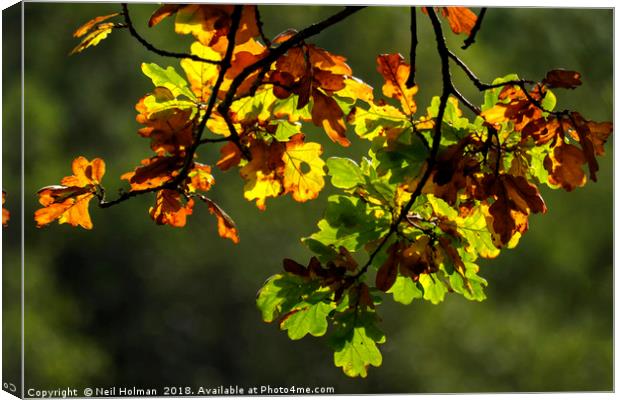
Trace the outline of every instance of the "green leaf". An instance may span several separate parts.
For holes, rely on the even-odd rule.
[[[291,123],[287,121],[278,120],[273,122],[277,122],[277,127],[274,136],[275,139],[280,142],[284,142],[289,141],[290,137],[301,132],[301,124],[297,122],[298,123]]]
[[[500,251],[493,243],[492,235],[488,228],[487,222],[485,216],[480,207],[476,207],[466,218],[459,218],[457,223],[459,232],[466,240],[468,244],[465,247],[465,251],[474,256],[474,260],[478,256],[485,258],[493,258],[499,255]]]
[[[188,86],[188,83],[176,72],[174,68],[170,66],[165,69],[154,63],[142,63],[142,70],[145,75],[150,78],[155,86],[161,86],[170,90],[175,98],[181,95],[185,96],[191,100],[197,100],[194,94]]]
[[[148,112],[148,117],[150,117],[154,114],[162,113],[170,110],[179,109],[197,109],[196,105],[194,102],[186,100],[179,100],[175,98],[173,94],[167,87],[155,87],[152,94],[144,98],[143,103]]]
[[[406,130],[411,130],[411,123],[401,111],[392,106],[386,104],[380,106],[372,103],[367,111],[360,107],[355,107],[348,116],[349,123],[355,126],[355,133],[363,139],[372,140],[377,137],[384,134],[386,130],[393,130],[402,132]]]
[[[424,290],[423,298],[429,301],[434,304],[438,304],[444,300],[445,295],[447,292],[447,288],[445,284],[438,278],[437,274],[433,273],[434,274],[421,274],[419,277],[419,281],[422,286]]]
[[[341,367],[346,375],[350,377],[366,377],[368,368],[371,365],[377,367],[381,365],[382,361],[382,356],[376,344],[385,343],[385,335],[375,326],[376,316],[373,312],[362,312],[358,315],[350,313],[341,314],[341,316],[335,323],[336,331],[332,337],[330,343],[334,350],[334,363],[337,367]]]
[[[259,122],[263,122],[273,118],[272,110],[271,110],[277,100],[271,87],[261,86],[253,96],[247,96],[233,102],[231,106],[231,110],[234,114],[237,121],[257,119]]]
[[[323,219],[318,222],[319,231],[311,235],[310,239],[316,240],[326,246],[332,246],[337,249],[341,246],[352,252],[356,251],[366,244],[379,238],[389,229],[390,220],[387,215],[377,215],[375,211],[381,212],[380,208],[371,206],[364,202],[358,197],[338,195],[328,197],[328,204]]]
[[[542,99],[541,104],[544,109],[548,111],[553,111],[557,103],[557,99],[555,95],[551,90],[547,90],[545,93],[545,97]]]
[[[291,340],[298,340],[309,334],[316,337],[324,335],[328,329],[327,315],[336,307],[333,303],[329,304],[321,301],[315,304],[301,303],[283,319],[280,325],[281,330],[287,330],[288,335]]]
[[[272,322],[280,315],[290,311],[301,302],[304,295],[309,295],[319,288],[317,284],[311,281],[307,281],[302,278],[292,274],[286,273],[284,274],[278,274],[271,277],[267,281],[259,291],[257,299],[257,305],[262,314],[262,317],[265,322]]]
[[[406,305],[410,304],[414,299],[423,297],[422,291],[418,288],[416,284],[411,278],[399,275],[396,280],[393,286],[389,289],[387,293],[391,293],[395,301]]]
[[[300,109],[298,109],[298,100],[299,96],[295,95],[292,95],[285,99],[278,99],[274,100],[271,110],[273,116],[277,118],[287,118],[289,122],[308,121],[312,118],[310,110],[310,102]]]
[[[482,301],[486,299],[486,296],[484,292],[484,287],[487,286],[487,281],[483,278],[477,275],[478,266],[472,262],[464,261],[465,267],[466,267],[465,278],[456,272],[452,273],[449,277],[450,285],[454,292],[461,294],[468,300]]]
[[[346,158],[333,157],[327,160],[328,174],[332,177],[331,181],[333,186],[338,188],[347,189],[354,187],[364,182],[364,178],[358,165],[354,161]]]
[[[407,144],[400,142],[394,142],[389,147],[385,147],[377,150],[376,157],[378,162],[377,171],[380,176],[390,172],[389,182],[394,183],[399,183],[404,181],[408,178],[414,177],[420,172],[420,168],[428,156],[427,151],[422,145],[420,141],[413,144]]]

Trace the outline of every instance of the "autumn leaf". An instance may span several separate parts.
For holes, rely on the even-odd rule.
[[[231,24],[234,5],[221,5],[217,4],[209,5],[190,4],[177,6],[169,5],[164,5],[154,13],[149,21],[149,26],[154,26],[169,16],[176,14],[175,23],[175,32],[181,34],[191,34],[204,45],[210,47],[221,54],[225,52],[227,45],[227,36]],[[245,5],[242,10],[241,19],[235,37],[235,45],[246,43],[249,39],[260,35],[256,22],[254,5]]]
[[[78,38],[83,36],[91,30],[95,25],[113,17],[121,14],[119,13],[112,13],[112,14],[101,16],[96,17],[90,20],[86,23],[79,27],[73,34],[74,37]]]
[[[229,215],[216,203],[212,200],[205,196],[200,195],[199,198],[207,204],[210,213],[216,216],[217,220],[218,233],[220,237],[230,239],[233,243],[238,244],[239,240],[238,231],[235,223]]]
[[[315,143],[304,143],[304,138],[302,133],[292,137],[290,141],[286,143],[286,149],[283,154],[282,159],[284,163],[283,184],[286,193],[290,192],[296,201],[303,202],[316,198],[324,185],[324,178],[325,174],[324,169],[325,162],[320,157],[322,150],[321,144]]]
[[[149,209],[149,213],[152,218],[157,224],[162,225],[166,224],[175,227],[184,227],[186,224],[186,220],[187,216],[192,214],[194,199],[189,199],[184,205],[181,199],[181,195],[177,190],[164,189],[157,192],[155,205]]]
[[[339,144],[344,147],[348,147],[351,142],[345,137],[346,128],[343,119],[344,114],[334,99],[324,94],[317,90],[313,91],[314,102],[312,108],[312,120],[314,124],[323,128],[331,140]]]
[[[595,156],[604,154],[604,145],[612,130],[612,123],[598,123],[586,120],[578,113],[574,112],[570,114],[570,119],[572,126],[576,132],[582,149],[583,154],[588,164],[590,172],[590,176],[593,181],[597,181],[596,173],[599,167]]]
[[[145,126],[138,130],[138,134],[143,137],[151,139],[151,149],[162,157],[166,153],[173,155],[182,155],[189,146],[191,146],[193,140],[194,120],[191,118],[192,110],[170,109],[164,112],[151,114],[144,102],[149,96],[144,96],[136,105],[137,114],[136,121]]]
[[[220,148],[220,157],[216,164],[223,172],[239,164],[242,158],[241,152],[236,144],[232,142],[229,142]]]
[[[39,228],[47,225],[57,219],[60,224],[68,223],[74,226],[81,226],[86,229],[93,229],[88,209],[89,202],[95,195],[105,172],[105,164],[102,159],[96,158],[89,162],[86,158],[81,156],[74,159],[72,166],[73,175],[61,179],[61,185],[49,186],[43,188],[38,191],[39,201],[43,208],[38,209],[35,213],[35,220]]]
[[[546,76],[542,82],[544,84],[551,88],[556,88],[573,89],[581,85],[581,74],[576,71],[558,69],[547,72]]]
[[[399,54],[382,54],[377,57],[377,70],[383,77],[385,81],[382,87],[383,94],[387,97],[395,99],[399,101],[403,110],[407,116],[415,113],[417,108],[414,97],[418,90],[418,86],[407,87],[406,82],[410,73],[410,66],[405,62],[403,57]]]
[[[178,175],[178,171],[184,164],[183,158],[171,156],[155,156],[141,161],[142,166],[138,167],[133,172],[128,172],[122,175],[121,179],[129,181],[132,191],[149,189],[159,187],[168,182]]]
[[[468,7],[435,7],[433,8],[441,10],[441,15],[447,19],[451,29],[455,34],[466,33],[468,36],[476,23],[478,17]],[[421,10],[426,14],[428,13],[425,6]]]
[[[203,191],[205,192],[210,190],[211,186],[215,183],[215,179],[211,173],[211,167],[208,165],[194,162],[192,167],[187,175],[189,182],[187,186],[189,191],[193,192],[197,191]]]
[[[148,22],[148,27],[152,27],[158,24],[163,20],[168,17],[175,14],[181,8],[185,6],[181,4],[166,4],[159,7],[151,16]]]
[[[180,63],[185,73],[190,84],[191,89],[199,101],[207,102],[211,94],[214,85],[217,79],[219,72],[219,67],[215,64],[192,60],[185,57]],[[199,42],[194,42],[190,48],[190,53],[204,59],[219,61],[222,56],[217,52]]]
[[[4,227],[8,226],[8,223],[10,219],[10,213],[7,208],[3,207],[6,201],[6,193],[3,189],[2,194],[2,224]]]
[[[395,282],[397,277],[399,260],[401,251],[401,247],[399,242],[396,242],[387,249],[388,257],[378,270],[376,277],[376,288],[385,292],[391,288]]]
[[[498,248],[508,244],[516,233],[524,233],[528,228],[528,217],[530,213],[545,213],[547,208],[536,186],[528,182],[524,177],[502,174],[497,177],[487,174],[483,180],[481,189],[485,191],[485,196],[493,196],[494,200],[488,210],[492,220],[492,228],[494,235],[494,242]]]
[[[280,195],[283,189],[280,177],[284,168],[284,163],[282,160],[285,145],[274,141],[270,145],[262,141],[254,141],[250,148],[252,160],[240,169],[240,174],[245,181],[244,190],[244,197],[249,200],[256,200],[257,207],[263,211],[266,207],[265,202],[267,197],[276,197]]]
[[[587,161],[581,149],[574,145],[565,143],[559,140],[558,143],[547,156],[544,161],[544,165],[549,174],[549,182],[554,185],[558,185],[568,191],[571,191],[586,184],[587,179],[582,167]]]

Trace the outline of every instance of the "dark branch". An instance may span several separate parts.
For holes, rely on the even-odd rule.
[[[130,34],[148,50],[152,52],[161,56],[182,59],[190,59],[195,61],[208,63],[213,64],[220,64],[220,61],[214,60],[205,59],[196,55],[192,54],[176,52],[172,52],[156,48],[155,46],[150,43],[145,39],[136,31],[129,14],[128,8],[126,2],[121,4],[123,10],[122,13],[124,17],[126,25],[129,30]]]
[[[416,11],[416,7],[410,7],[410,30],[411,34],[410,55],[410,72],[408,78],[405,85],[409,88],[413,87],[415,84],[416,60],[416,51],[418,43],[417,32]]]
[[[160,190],[163,187],[157,187],[146,189],[127,192],[123,191],[120,193],[119,197],[113,200],[109,201],[105,201],[105,191],[103,187],[99,187],[99,191],[95,193],[99,201],[98,205],[101,208],[107,208],[115,205],[134,197],[144,194]]]
[[[474,43],[475,43],[475,39],[478,32],[481,26],[484,17],[486,13],[487,9],[486,7],[481,8],[481,9],[476,21],[476,22],[469,35],[464,42],[463,46],[461,47],[462,49],[466,49]]]
[[[204,138],[200,140],[199,139],[199,144],[218,143],[232,141],[232,138],[229,136],[225,137],[219,138]]]

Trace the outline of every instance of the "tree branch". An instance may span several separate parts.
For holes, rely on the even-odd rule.
[[[486,13],[487,9],[486,7],[481,8],[481,9],[476,21],[476,22],[469,35],[464,42],[463,46],[460,48],[465,49],[466,49],[474,43],[475,43],[476,34],[477,34],[481,26],[484,17]]]
[[[220,64],[221,61],[205,59],[196,55],[186,53],[172,52],[160,49],[157,48],[145,39],[136,31],[129,14],[127,3],[122,3],[122,12],[127,26],[131,35],[148,50],[161,56],[182,59],[190,59],[195,61],[213,64]]]

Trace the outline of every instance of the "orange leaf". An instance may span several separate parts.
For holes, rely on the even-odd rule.
[[[377,57],[377,70],[383,77],[385,82],[382,88],[383,94],[388,97],[400,101],[403,110],[407,115],[411,115],[415,113],[417,108],[414,97],[418,90],[418,86],[407,87],[406,82],[410,73],[410,66],[405,62],[403,57],[399,54],[384,54]]]
[[[229,142],[220,148],[220,158],[216,164],[222,171],[226,171],[232,167],[238,165],[241,160],[242,155],[237,145],[233,142]]]
[[[185,6],[181,4],[165,4],[158,8],[151,16],[148,22],[148,27],[152,27],[160,23],[164,19],[170,16],[175,14],[181,8]]]
[[[346,127],[342,118],[344,114],[341,109],[334,99],[315,89],[313,92],[313,97],[314,101],[311,112],[312,116],[312,121],[314,124],[323,128],[332,141],[339,144],[344,147],[348,147],[351,142],[345,137]]]
[[[151,149],[162,156],[165,152],[172,154],[181,154],[191,145],[193,138],[194,121],[191,118],[192,110],[171,109],[164,112],[149,115],[149,112],[144,103],[146,96],[139,100],[135,107],[139,114],[136,117],[136,121],[146,126],[137,131],[143,137],[151,139]]]
[[[77,29],[73,34],[74,37],[78,38],[84,35],[90,31],[93,27],[93,26],[110,18],[120,15],[120,13],[113,13],[108,15],[95,17],[84,24]]]
[[[62,185],[67,186],[84,187],[88,185],[94,185],[99,184],[102,177],[105,173],[105,164],[102,159],[96,158],[89,162],[84,156],[80,156],[72,161],[72,170],[74,175],[66,177],[61,180]]]
[[[157,192],[156,201],[155,206],[149,209],[149,213],[155,222],[160,225],[166,224],[175,227],[183,227],[186,223],[186,217],[192,214],[194,202],[192,198],[184,205],[181,201],[181,194],[174,190],[164,189]]]
[[[549,182],[555,185],[561,185],[566,191],[571,191],[586,184],[586,177],[582,167],[586,162],[586,158],[581,149],[574,145],[565,143],[561,140],[559,140],[553,151],[548,154],[544,161],[545,168],[549,173]]]
[[[441,14],[448,20],[451,30],[456,34],[464,33],[468,35],[470,34],[477,21],[477,16],[468,7],[441,7]]]
[[[6,193],[3,189],[2,194],[2,206],[3,204],[2,211],[2,224],[5,228],[7,226],[10,218],[10,213],[4,206],[6,198]]]
[[[178,170],[183,166],[183,158],[179,157],[173,157],[156,156],[141,160],[142,166],[138,167],[132,172],[128,172],[122,175],[121,179],[129,181],[132,191],[141,190],[159,187],[173,179],[178,174]]]
[[[238,232],[235,223],[229,215],[216,203],[210,199],[204,196],[199,196],[208,206],[210,213],[216,216],[218,224],[218,233],[220,237],[230,239],[233,243],[238,244],[239,242]]]

